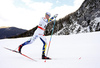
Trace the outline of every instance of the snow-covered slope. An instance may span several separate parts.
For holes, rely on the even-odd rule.
[[[16,53],[11,52],[3,48],[3,47],[7,47],[12,49],[16,49],[18,46],[19,45],[31,37],[22,38],[12,39],[8,39],[0,40],[0,68],[99,68],[100,66],[100,32],[95,32],[93,33],[80,34],[74,35],[76,34],[72,35],[62,36],[54,36],[53,35],[52,40],[48,56],[52,58],[52,60],[48,60],[45,62],[41,59],[42,49],[42,45],[43,45],[41,41],[39,40],[41,39],[37,39],[33,44],[28,45],[24,47],[23,46],[22,52],[27,55],[31,57],[36,60],[37,60],[37,62],[31,61],[31,60]],[[49,40],[50,36],[47,36],[47,39],[49,43]]]

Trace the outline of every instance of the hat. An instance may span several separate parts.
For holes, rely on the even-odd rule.
[[[47,14],[50,18],[51,14],[48,12],[46,12],[46,16]]]

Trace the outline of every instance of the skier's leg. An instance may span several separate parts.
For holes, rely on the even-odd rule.
[[[50,58],[45,56],[46,49],[47,45],[47,41],[45,37],[46,36],[41,36],[40,39],[43,43],[43,47],[42,54],[42,59],[52,59]]]
[[[30,40],[29,40],[25,42],[18,47],[19,54],[20,52],[21,54],[21,50],[23,46],[28,44],[29,42],[30,44]]]
[[[30,44],[34,41],[35,41],[35,39],[39,36],[37,35],[33,35],[33,37],[29,40],[20,45],[18,48],[19,53],[21,53],[21,50],[23,46]]]
[[[45,53],[47,45],[45,41],[41,38],[40,39],[43,43],[42,55],[45,55]]]

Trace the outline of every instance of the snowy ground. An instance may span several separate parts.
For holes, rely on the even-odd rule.
[[[42,49],[42,45],[43,45],[41,41],[38,39],[32,44],[28,45],[24,47],[23,46],[22,53],[23,53],[27,55],[36,60],[38,61],[36,62],[35,62],[20,55],[21,54],[14,53],[3,48],[3,47],[7,47],[12,49],[16,49],[18,46],[19,45],[31,37],[22,38],[12,39],[6,39],[0,40],[0,68],[100,68],[100,32],[94,32],[96,33],[92,33],[80,34],[74,35],[58,36],[54,36],[53,35],[52,40],[48,56],[52,58],[52,60],[48,60],[45,62],[41,59]],[[47,39],[49,43],[49,36],[48,36]]]

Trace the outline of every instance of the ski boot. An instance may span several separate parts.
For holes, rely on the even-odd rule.
[[[22,46],[21,44],[18,48],[18,52],[21,53]]]
[[[42,55],[42,59],[50,59],[52,58],[47,57],[44,55]]]

